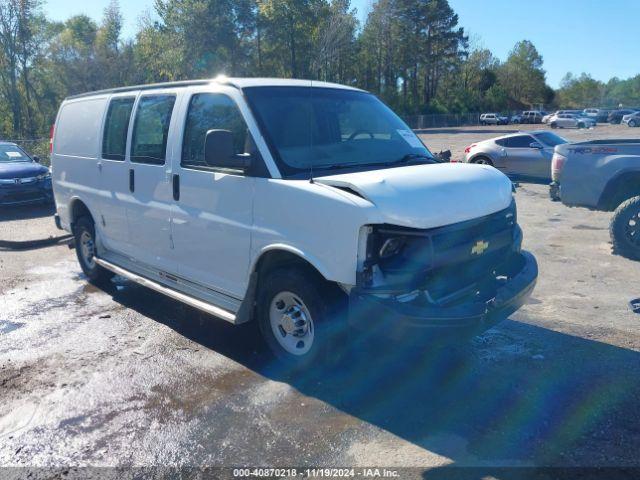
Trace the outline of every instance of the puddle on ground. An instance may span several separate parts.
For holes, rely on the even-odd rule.
[[[26,325],[23,323],[18,323],[7,321],[0,321],[0,334],[7,334],[18,329]]]

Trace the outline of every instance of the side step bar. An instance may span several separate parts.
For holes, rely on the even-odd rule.
[[[163,294],[169,297],[214,316],[218,317],[231,323],[235,323],[236,317],[233,313],[190,296],[184,294],[122,268],[114,264],[99,258],[94,257],[95,262],[99,265],[127,279]]]

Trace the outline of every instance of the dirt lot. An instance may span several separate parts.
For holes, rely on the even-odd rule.
[[[640,315],[632,313],[627,302],[640,296],[640,264],[612,255],[607,229],[610,214],[570,208],[549,201],[545,185],[521,184],[517,191],[519,219],[525,233],[525,246],[537,256],[540,266],[540,281],[529,304],[507,321],[473,341],[468,358],[448,355],[447,350],[427,349],[418,356],[407,356],[400,345],[358,355],[338,370],[311,369],[307,374],[293,378],[275,365],[263,351],[252,326],[234,327],[201,314],[143,288],[121,282],[105,292],[88,285],[81,275],[72,250],[63,245],[20,252],[0,251],[0,466],[138,465],[391,466],[437,467],[447,465],[479,465],[488,476],[494,467],[523,465],[640,466],[640,347]],[[29,210],[0,215],[0,240],[58,235],[47,212]],[[484,128],[461,132],[429,132],[427,141],[434,150],[453,144],[455,150],[498,129]],[[586,137],[601,130],[564,133]]]

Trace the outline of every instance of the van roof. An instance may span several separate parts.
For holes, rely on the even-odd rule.
[[[177,87],[183,87],[214,84],[228,85],[239,89],[251,87],[266,86],[292,86],[307,87],[312,86],[316,88],[327,88],[364,91],[356,88],[334,83],[311,80],[272,78],[234,78],[223,76],[219,76],[212,79],[205,79],[181,81],[159,83],[121,87],[96,91],[70,96],[66,98],[67,100],[104,94],[119,93],[123,92],[155,89]]]

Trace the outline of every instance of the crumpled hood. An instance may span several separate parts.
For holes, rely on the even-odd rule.
[[[409,166],[315,178],[315,182],[331,186],[351,189],[372,203],[376,205],[385,223],[416,228],[432,228],[464,221],[484,216],[507,208],[512,200],[512,183],[508,178],[493,167],[484,165],[454,164],[445,163]]]
[[[48,172],[47,168],[37,163],[29,161],[23,161],[21,162],[0,162],[0,179],[28,178],[37,176]]]

